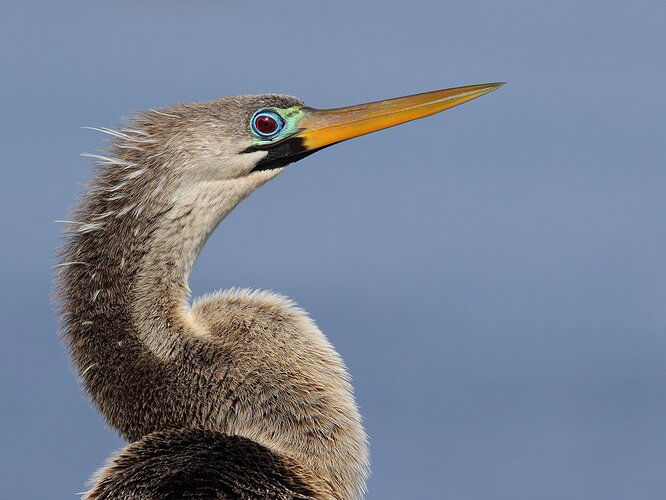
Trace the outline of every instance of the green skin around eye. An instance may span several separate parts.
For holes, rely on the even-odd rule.
[[[266,139],[267,138],[257,137],[253,132],[254,139],[251,146],[259,146],[277,142],[298,132],[298,124],[306,113],[301,106],[294,106],[289,108],[267,108],[266,111],[274,112],[280,115],[284,122],[284,126],[276,136]],[[251,124],[249,129],[252,131]],[[255,115],[254,114],[252,118],[253,120]]]

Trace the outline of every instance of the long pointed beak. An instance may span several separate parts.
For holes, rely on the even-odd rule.
[[[261,150],[269,153],[257,163],[254,170],[263,170],[281,167],[301,159],[323,148],[339,142],[434,114],[482,96],[502,86],[504,82],[484,84],[440,90],[353,106],[326,110],[303,107],[298,110],[302,115],[299,119],[294,132],[282,140],[254,145],[248,148],[245,152]]]
[[[301,130],[294,136],[302,138],[304,148],[310,152],[349,139],[418,119],[426,117],[480,97],[502,86],[504,82],[475,85],[434,91],[342,108],[323,110],[309,109],[298,125]]]

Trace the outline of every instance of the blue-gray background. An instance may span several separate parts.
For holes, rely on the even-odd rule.
[[[95,152],[106,138],[81,126],[114,126],[134,110],[229,95],[275,91],[298,95],[315,107],[339,106],[451,86],[505,80],[510,83],[495,93],[445,113],[331,148],[295,165],[246,201],[217,231],[204,250],[190,282],[195,295],[234,285],[273,289],[289,295],[312,314],[348,363],[371,440],[373,473],[369,483],[369,499],[663,499],[666,494],[666,280],[665,251],[666,11],[663,1],[532,1],[138,2],[3,2],[0,25],[1,288],[0,498],[73,498],[93,471],[123,442],[105,427],[78,387],[59,339],[50,294],[53,258],[61,229],[52,221],[65,218],[90,169],[81,151]]]

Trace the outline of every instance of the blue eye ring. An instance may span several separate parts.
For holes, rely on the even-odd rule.
[[[283,129],[285,124],[284,120],[280,114],[274,111],[267,109],[262,109],[254,113],[250,123],[252,131],[256,136],[262,139],[270,139],[276,136]]]

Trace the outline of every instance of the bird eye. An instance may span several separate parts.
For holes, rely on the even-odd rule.
[[[253,132],[260,137],[265,138],[269,138],[279,132],[284,127],[284,122],[281,117],[277,113],[269,111],[259,111],[253,116],[251,124]]]

